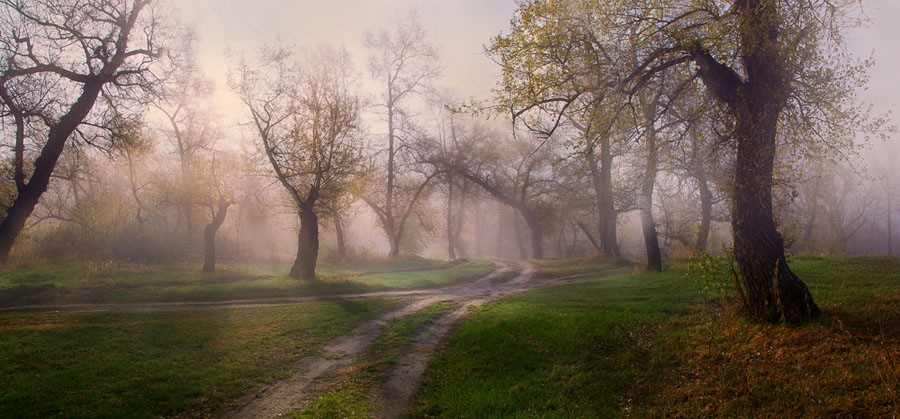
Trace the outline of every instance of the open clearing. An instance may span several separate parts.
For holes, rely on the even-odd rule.
[[[573,260],[565,261],[502,263],[491,275],[445,287],[354,295],[350,298],[272,303],[258,306],[136,313],[21,313],[0,315],[0,417],[77,416],[106,417],[331,417],[424,417],[745,416],[749,414],[803,416],[888,416],[896,414],[900,372],[894,362],[900,356],[900,262],[893,258],[794,257],[792,264],[810,285],[825,311],[823,318],[800,327],[750,324],[723,304],[727,283],[722,277],[700,280],[680,262],[662,274],[635,273],[630,266]]]
[[[121,263],[73,262],[35,262],[5,268],[0,274],[0,312],[74,311],[148,311],[236,307],[310,301],[311,297],[356,294],[431,288],[470,281],[485,276],[493,270],[492,264],[484,261],[470,261],[451,263],[414,258],[395,261],[386,261],[320,269],[320,277],[312,281],[298,281],[287,277],[289,264],[248,264],[228,265],[213,274],[202,274],[197,264],[150,266]]]

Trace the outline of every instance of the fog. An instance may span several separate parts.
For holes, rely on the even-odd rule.
[[[113,133],[105,147],[71,141],[13,251],[21,255],[116,258],[141,261],[202,260],[205,230],[222,218],[212,232],[220,261],[300,259],[310,222],[315,225],[319,261],[333,261],[391,256],[420,256],[430,258],[569,258],[595,255],[620,256],[640,265],[648,261],[647,221],[665,262],[703,252],[725,254],[734,245],[731,228],[735,149],[724,140],[698,139],[728,125],[718,113],[696,121],[654,119],[649,128],[630,116],[612,122],[609,137],[596,143],[593,130],[580,128],[585,115],[566,114],[550,106],[511,116],[516,107],[530,109],[522,97],[505,103],[517,86],[503,85],[502,52],[486,53],[496,35],[510,36],[515,1],[287,1],[225,2],[194,0],[164,5],[157,12],[188,29],[167,34],[166,55],[176,57],[153,88],[162,89],[129,105],[133,124]],[[797,145],[791,135],[809,134],[806,128],[780,134],[771,205],[788,253],[895,254],[893,239],[899,179],[893,164],[899,153],[889,115],[900,101],[898,27],[900,5],[884,0],[865,3],[869,24],[844,31],[846,44],[856,59],[874,58],[867,85],[857,88],[858,103],[870,103],[870,116],[885,123],[838,133],[827,142]],[[418,51],[407,57],[407,67],[396,69],[397,35]],[[698,112],[705,94],[697,78],[697,97],[677,103],[683,113]],[[322,169],[322,148],[330,151],[325,160],[351,162],[329,172]],[[42,141],[37,134],[25,154],[33,160]],[[610,161],[601,161],[602,141],[609,141]],[[644,139],[651,130],[659,137],[652,150]],[[318,110],[328,106],[343,113],[321,116]],[[595,168],[609,171],[608,190]],[[388,74],[401,74],[396,86],[387,86]],[[650,100],[635,94],[616,103]],[[11,120],[4,120],[6,132],[14,132]]]

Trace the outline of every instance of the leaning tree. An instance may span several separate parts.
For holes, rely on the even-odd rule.
[[[820,313],[805,284],[792,272],[786,261],[783,240],[776,227],[772,209],[776,154],[781,150],[801,150],[804,154],[828,152],[848,147],[853,136],[850,127],[872,131],[882,120],[870,117],[857,106],[853,92],[864,80],[868,62],[849,59],[841,32],[861,21],[851,15],[857,0],[744,0],[722,1],[694,0],[639,0],[624,2],[534,0],[521,3],[518,13],[522,20],[533,22],[538,37],[556,36],[559,42],[573,44],[565,53],[584,56],[581,83],[635,95],[659,74],[673,68],[688,68],[682,72],[698,82],[728,117],[727,131],[721,134],[733,143],[736,156],[733,170],[732,217],[734,249],[746,311],[753,318],[773,321],[781,319],[792,321],[814,317]],[[566,32],[548,34],[540,31],[557,21]],[[621,67],[633,61],[636,65]]]
[[[163,57],[161,44],[170,31],[153,0],[114,1],[104,0],[79,0],[61,1],[39,0],[1,0],[0,5],[0,116],[6,137],[11,139],[9,160],[15,187],[11,202],[3,202],[3,220],[0,224],[0,260],[6,260],[15,241],[48,185],[59,158],[67,144],[109,146],[109,130],[128,114],[121,99],[144,89],[152,88],[161,72],[151,70]]]

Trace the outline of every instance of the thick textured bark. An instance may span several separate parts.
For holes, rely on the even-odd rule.
[[[217,212],[214,215],[210,223],[205,226],[204,231],[204,259],[203,272],[207,273],[211,273],[215,271],[215,237],[218,230],[226,218],[227,210],[231,204],[222,197],[219,197]]]
[[[789,78],[779,55],[782,49],[778,42],[778,16],[776,3],[759,0],[737,1],[743,61],[748,80],[743,80],[735,71],[717,61],[705,50],[697,47],[691,51],[698,68],[698,73],[712,95],[727,105],[735,120],[734,134],[737,141],[737,149],[732,206],[732,219],[735,258],[740,270],[745,307],[750,317],[770,321],[786,320],[793,321],[815,317],[820,313],[806,286],[790,269],[785,259],[783,239],[776,228],[772,211],[772,190],[778,118],[786,103],[789,92]]]
[[[58,123],[50,128],[46,143],[34,163],[33,173],[26,185],[24,181],[18,189],[18,193],[13,203],[8,209],[6,218],[0,224],[0,261],[6,261],[17,237],[23,228],[27,219],[32,213],[42,194],[47,190],[53,171],[69,137],[88,114],[93,106],[104,84],[99,81],[92,81],[84,85],[81,95],[66,114],[61,117]]]
[[[315,271],[318,255],[319,240],[318,239],[318,218],[314,211],[302,209],[299,211],[300,227],[298,237],[298,252],[294,263],[289,273],[290,277],[308,280],[315,279]]]

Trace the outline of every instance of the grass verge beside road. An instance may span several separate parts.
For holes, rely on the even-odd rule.
[[[476,279],[493,271],[493,265],[485,261],[467,261],[456,263],[410,258],[334,267],[320,267],[317,280],[303,281],[290,278],[285,275],[290,266],[266,264],[221,266],[215,274],[202,274],[199,265],[186,264],[166,265],[140,265],[125,263],[99,262],[38,261],[6,268],[0,272],[0,307],[34,304],[160,302],[208,301],[362,293],[366,292],[435,287]]]
[[[334,337],[348,333],[360,321],[395,306],[396,301],[380,299],[321,302],[286,306],[198,311],[131,314],[49,314],[0,316],[0,417],[120,417],[207,416],[221,414],[233,400],[261,385],[289,375],[294,361],[311,354]]]
[[[900,396],[900,260],[886,257],[860,258],[798,256],[791,259],[793,269],[807,282],[824,313],[818,320],[801,326],[753,324],[737,314],[730,303],[722,304],[721,294],[704,289],[704,282],[689,276],[685,264],[678,264],[667,272],[622,275],[530,292],[485,306],[466,321],[429,368],[428,379],[412,417],[670,417],[744,417],[751,416],[828,417],[840,416],[881,417],[899,414]],[[556,272],[578,270],[579,261],[549,263]]]

